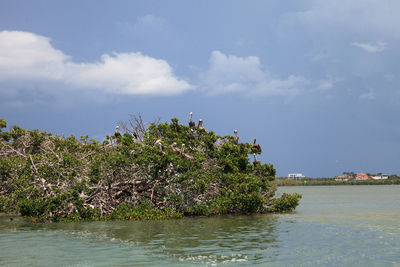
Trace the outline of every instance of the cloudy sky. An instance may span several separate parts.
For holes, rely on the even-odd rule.
[[[86,134],[101,140],[107,134],[111,134],[119,121],[128,119],[130,114],[142,114],[146,121],[152,121],[159,116],[164,122],[175,116],[186,123],[191,110],[196,120],[203,118],[205,127],[221,135],[233,134],[234,129],[238,130],[241,141],[251,141],[254,136],[263,149],[262,161],[273,163],[280,177],[293,172],[300,172],[307,176],[322,177],[338,175],[344,171],[400,173],[400,22],[400,0],[371,0],[231,1],[189,1],[185,0],[157,1],[38,1],[0,0],[0,117],[5,118],[8,124],[77,136]]]

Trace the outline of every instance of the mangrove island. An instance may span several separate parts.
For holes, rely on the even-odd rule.
[[[201,119],[196,127],[191,115],[187,126],[180,124],[176,117],[165,123],[154,122],[145,126],[140,116],[132,116],[130,121],[121,126],[123,134],[117,126],[114,136],[107,136],[103,143],[83,135],[79,140],[73,136],[68,137],[37,130],[26,130],[15,125],[7,131],[6,120],[0,119],[0,212],[20,214],[36,221],[122,220],[177,218],[185,216],[209,216],[213,215],[282,212],[294,211],[299,202],[300,194],[283,194],[279,197],[275,197],[276,186],[274,183],[276,172],[272,164],[262,164],[255,156],[262,153],[261,146],[255,143],[240,143],[237,131],[234,136],[219,136],[203,127]]]

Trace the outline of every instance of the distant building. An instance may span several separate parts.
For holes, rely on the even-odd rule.
[[[336,176],[335,179],[337,181],[347,181],[352,177],[350,177],[347,175],[339,175],[341,176]]]
[[[381,174],[381,175],[372,176],[372,179],[377,180],[385,180],[389,178],[389,175],[385,174]]]
[[[289,179],[300,180],[306,177],[302,174],[300,173],[291,173],[293,174],[288,174],[288,177]]]
[[[364,173],[360,173],[356,175],[356,180],[366,180],[370,179],[370,175],[369,177],[368,175]]]

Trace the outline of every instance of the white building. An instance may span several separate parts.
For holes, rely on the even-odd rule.
[[[293,174],[288,174],[288,177],[289,179],[300,180],[306,177],[301,173],[291,173]]]
[[[335,181],[348,181],[349,180],[349,176],[345,175],[339,175],[341,176],[336,176],[335,179]]]
[[[389,178],[389,175],[385,174],[380,175],[374,176],[373,175],[372,179],[377,180],[385,180]]]

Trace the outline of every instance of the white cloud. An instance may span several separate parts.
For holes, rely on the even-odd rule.
[[[209,61],[210,65],[208,70],[201,75],[203,86],[211,94],[223,94],[227,93],[242,94],[249,96],[269,96],[273,95],[292,96],[299,94],[301,88],[309,82],[302,76],[291,75],[287,78],[283,79],[271,74],[268,70],[263,67],[258,57],[253,56],[245,57],[240,57],[232,55],[227,55],[219,51],[213,51]]]
[[[321,80],[317,83],[317,90],[327,90],[332,88],[339,82],[341,82],[345,79],[338,77],[336,77],[328,75],[329,76],[325,79]]]
[[[322,1],[316,0],[312,0],[310,6],[303,11],[290,14],[286,19],[295,19],[294,23],[300,22],[308,28],[331,35],[333,30],[343,34],[345,32],[355,34],[353,33],[368,35],[375,34],[381,36],[392,37],[398,39],[400,35],[400,29],[398,26],[400,23],[400,16],[397,15],[400,8],[400,2],[396,0],[387,0],[383,2],[378,0],[356,0],[348,1],[326,0]]]
[[[376,95],[372,89],[368,90],[370,91],[364,93],[359,96],[360,99],[373,100],[376,98]]]
[[[151,14],[148,14],[143,16],[138,17],[134,23],[130,21],[120,21],[116,22],[116,27],[118,31],[124,35],[130,36],[134,36],[139,39],[146,40],[150,40],[157,39],[166,40],[170,38],[176,38],[177,37],[173,28],[164,18],[155,16]]]
[[[82,90],[94,90],[111,93],[122,94],[131,94],[172,95],[181,93],[192,88],[189,83],[175,76],[171,67],[166,61],[154,58],[137,53],[115,53],[102,55],[101,60],[97,62],[87,63],[76,63],[61,51],[54,48],[50,43],[50,39],[33,33],[16,31],[1,31],[0,36],[0,78],[1,88],[33,88],[46,88],[50,84],[57,85],[61,88],[70,87]]]
[[[386,45],[385,43],[381,41],[377,41],[375,44],[369,43],[365,43],[353,42],[352,45],[356,47],[358,47],[364,50],[364,51],[373,53],[377,52],[381,52],[385,50]]]
[[[125,94],[146,94],[165,95],[178,94],[192,87],[186,82],[178,79],[173,75],[172,69],[166,61],[145,56],[140,53],[123,53],[121,54],[115,53],[112,56],[108,55],[103,55],[100,62],[94,63],[87,63],[77,64],[73,63],[67,64],[69,73],[67,76],[66,82],[75,86],[84,88],[99,89],[103,90],[107,92]]]
[[[393,81],[394,79],[394,75],[388,74],[384,74],[384,79],[387,81]]]
[[[58,80],[62,79],[65,64],[69,61],[69,57],[62,52],[53,48],[50,43],[50,39],[45,37],[26,32],[10,31],[2,31],[0,34],[0,81],[9,80],[26,80],[39,80],[43,79],[50,80]]]

